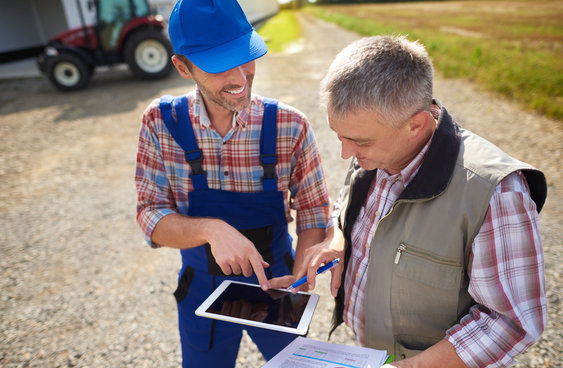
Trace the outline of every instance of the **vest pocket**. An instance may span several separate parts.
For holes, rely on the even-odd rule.
[[[440,257],[428,251],[401,242],[393,265],[391,295],[391,310],[393,333],[397,342],[408,349],[423,350],[444,337],[446,329],[456,323],[460,289],[463,281],[463,265],[456,260]]]
[[[396,359],[397,360],[401,360],[405,359],[410,358],[422,352],[424,350],[410,349],[409,349],[402,345],[401,343],[395,342],[394,348],[394,352]],[[399,341],[404,340],[405,340],[405,336],[396,336],[395,339]]]

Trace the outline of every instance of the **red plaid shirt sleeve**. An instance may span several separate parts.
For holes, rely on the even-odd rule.
[[[169,184],[161,154],[161,148],[156,129],[155,121],[162,121],[156,100],[147,109],[143,115],[139,135],[135,180],[138,197],[137,202],[137,222],[139,225],[147,243],[153,247],[159,247],[157,243],[152,243],[151,238],[154,228],[160,219],[169,214],[178,212],[173,194]]]
[[[472,253],[469,263],[470,282],[469,293],[477,302],[461,320],[458,324],[449,329],[446,334],[447,340],[452,343],[461,359],[470,367],[504,367],[514,364],[514,357],[525,350],[538,340],[545,327],[547,310],[546,305],[543,252],[539,229],[539,218],[535,204],[529,195],[526,183],[521,173],[513,173],[503,180],[492,197],[486,218],[472,246]]]
[[[295,165],[289,183],[290,198],[289,203],[290,208],[296,210],[296,224],[297,232],[314,228],[325,228],[328,221],[330,208],[328,194],[325,185],[324,171],[322,171],[321,160],[316,144],[313,132],[308,124],[306,124],[303,131],[299,137],[294,154]],[[319,225],[324,224],[324,227]]]

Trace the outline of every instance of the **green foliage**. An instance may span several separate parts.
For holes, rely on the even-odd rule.
[[[305,8],[318,17],[327,21],[335,23],[346,29],[356,32],[364,36],[367,36],[375,34],[385,34],[390,33],[388,28],[380,24],[375,23],[368,19],[359,18],[340,13],[328,11],[321,8]]]
[[[301,33],[301,29],[295,14],[292,10],[281,10],[279,13],[269,20],[261,27],[257,31],[264,40],[266,41],[269,51],[274,52],[282,52],[293,42],[299,39]]]
[[[410,40],[418,40],[425,45],[437,71],[447,78],[465,78],[486,89],[517,101],[523,106],[559,120],[563,118],[563,67],[560,43],[563,37],[563,28],[557,26],[563,14],[536,14],[532,17],[525,17],[526,12],[531,15],[534,10],[526,6],[511,8],[509,15],[500,12],[503,6],[500,2],[488,1],[482,3],[489,7],[498,2],[497,12],[480,11],[474,2],[462,11],[444,13],[439,3],[434,11],[425,8],[426,16],[419,11],[418,5],[404,3],[399,6],[373,5],[347,6],[310,6],[305,10],[319,17],[365,36],[381,34],[406,34]]]

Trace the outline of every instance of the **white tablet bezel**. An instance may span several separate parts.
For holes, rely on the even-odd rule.
[[[262,328],[300,335],[305,335],[307,332],[320,296],[314,293],[302,292],[297,292],[300,294],[310,295],[302,316],[297,327],[295,328],[287,326],[283,326],[266,323],[212,313],[207,312],[207,310],[231,283],[243,284],[255,287],[261,290],[259,285],[231,280],[226,280],[221,283],[203,303],[196,309],[195,313],[197,316],[221,320],[236,323]],[[287,291],[286,289],[276,289],[274,290]]]

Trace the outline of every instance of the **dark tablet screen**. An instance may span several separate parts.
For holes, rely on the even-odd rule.
[[[290,292],[278,290],[273,290],[263,291],[261,287],[235,283],[231,283],[207,310],[208,313],[229,316],[259,322],[295,328],[298,326],[310,296],[305,294],[293,294]]]

